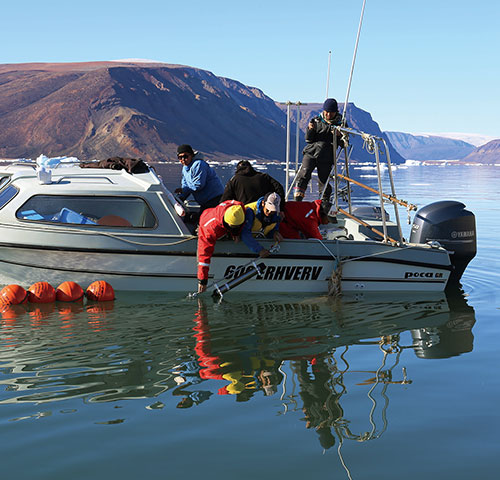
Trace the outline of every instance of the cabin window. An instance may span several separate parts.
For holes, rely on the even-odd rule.
[[[57,223],[76,224],[84,226],[110,226],[119,227],[152,228],[156,226],[156,220],[149,206],[142,198],[136,197],[83,196],[36,195],[30,198],[16,213],[17,218],[32,221]]]
[[[0,178],[0,190],[4,188],[9,182],[10,180],[10,176],[3,176],[1,177]]]
[[[0,209],[4,207],[18,192],[18,190],[15,186],[11,185],[9,185],[1,191],[0,192]],[[3,178],[7,178],[9,177],[5,177]]]

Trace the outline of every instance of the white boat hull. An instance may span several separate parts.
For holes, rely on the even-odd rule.
[[[197,239],[175,209],[171,194],[153,171],[132,175],[124,171],[76,167],[61,168],[53,172],[51,184],[39,183],[34,167],[27,164],[4,168],[0,193],[0,284],[5,285],[15,283],[26,288],[38,281],[47,281],[55,287],[65,281],[75,281],[85,288],[95,280],[106,280],[115,290],[132,291],[192,292],[197,289]],[[381,221],[370,219],[372,226],[382,230],[387,226],[387,241],[379,241],[380,236],[372,236],[365,222],[360,223],[341,211],[334,222],[321,226],[323,239],[285,240],[271,256],[257,261],[264,264],[262,273],[237,285],[237,291],[263,293],[308,293],[323,294],[328,293],[333,273],[336,286],[339,278],[342,292],[438,292],[444,290],[453,268],[448,252],[438,245],[396,243],[397,224],[378,225]],[[238,280],[255,256],[242,242],[218,240],[211,260],[209,284]],[[269,239],[258,240],[269,251],[273,245]]]
[[[262,274],[247,281],[238,286],[238,291],[250,292],[327,293],[330,278],[337,267],[336,253],[342,259],[341,284],[342,291],[443,291],[450,272],[448,255],[443,249],[393,247],[377,242],[329,241],[321,242],[292,240],[283,242],[280,251],[265,259],[258,259],[257,263],[264,263],[265,267]],[[56,249],[27,246],[0,245],[1,285],[16,283],[26,287],[37,281],[46,281],[56,286],[65,281],[73,280],[85,288],[95,280],[106,280],[117,290],[187,292],[197,290],[195,241],[191,241],[187,250],[150,251],[145,247],[140,251],[109,249],[82,249],[67,247]],[[245,273],[245,266],[255,257],[242,245],[220,241],[213,257],[210,272],[210,283],[224,279],[223,283]]]

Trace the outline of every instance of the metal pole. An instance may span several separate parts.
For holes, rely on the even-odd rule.
[[[287,101],[287,115],[286,138],[286,167],[285,171],[286,175],[285,182],[285,192],[288,192],[289,174],[290,149],[290,108],[291,102]]]
[[[383,138],[382,142],[385,148],[386,157],[387,161],[389,177],[390,181],[392,197],[396,199],[396,194],[395,189],[392,172],[392,166],[391,162],[389,149],[387,144]],[[398,207],[396,201],[393,201],[394,208],[395,212],[396,223],[397,223],[400,240],[403,243],[403,237],[401,224],[399,214]]]
[[[296,112],[296,135],[295,156],[295,173],[296,175],[298,170],[299,152],[299,136],[300,130],[299,126],[300,116],[300,107],[301,103],[299,100],[296,104],[297,107]]]
[[[329,89],[330,77],[331,58],[331,51],[329,51],[328,58],[327,78],[326,87],[326,94],[325,98],[328,98]]]
[[[354,68],[356,57],[359,40],[362,23],[363,19],[366,0],[364,0],[363,3],[358,29],[355,46],[351,67],[347,90],[346,95],[342,120],[342,126],[345,127],[346,121],[346,116],[348,101],[351,85]]]
[[[343,149],[344,149],[345,163],[345,168],[346,176],[350,178],[349,169],[349,165],[350,155],[347,146],[344,146]],[[350,181],[347,181],[346,184],[347,189],[348,209],[350,214],[352,214],[352,208],[351,189],[351,185]]]
[[[380,161],[379,154],[379,147],[377,142],[375,142],[374,150],[376,161],[377,173],[379,193],[381,212],[382,223],[383,227],[384,240],[387,244],[388,238],[386,220],[384,205],[381,177]]]
[[[332,135],[333,133],[333,161],[334,183],[334,191],[335,209],[336,213],[339,210],[338,191],[339,190],[337,172],[338,171],[337,166],[337,139],[336,130],[333,130]],[[331,171],[330,174],[329,179],[331,175]]]

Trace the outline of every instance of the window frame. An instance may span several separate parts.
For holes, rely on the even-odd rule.
[[[80,194],[56,194],[36,193],[28,198],[25,202],[17,208],[15,214],[16,220],[23,222],[45,224],[57,226],[76,226],[87,229],[88,228],[109,228],[143,230],[152,230],[157,229],[159,224],[157,216],[147,199],[139,195],[112,195],[90,194],[78,195]],[[19,216],[21,210],[31,201],[37,197],[47,197],[63,199],[65,198],[80,199],[90,198],[93,199],[111,200],[118,199],[138,199],[145,205],[154,221],[152,226],[136,226],[132,225],[128,226],[109,225],[89,224],[73,223],[61,222],[44,219],[30,219]]]
[[[4,209],[6,205],[8,205],[19,193],[19,188],[10,182],[10,177],[9,179],[5,185],[0,188],[0,198],[4,195],[9,188],[11,188],[15,190],[15,192],[10,198],[6,200],[3,204],[0,201],[0,210]]]

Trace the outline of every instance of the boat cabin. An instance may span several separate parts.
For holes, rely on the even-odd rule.
[[[130,174],[124,170],[81,168],[77,165],[63,166],[52,170],[50,183],[41,183],[34,164],[11,164],[0,169],[0,218],[3,222],[12,220],[12,213],[21,222],[74,226],[94,230],[102,228],[130,229],[146,232],[185,236],[191,235],[191,231],[175,211],[171,196],[154,170],[150,169],[147,173]]]

